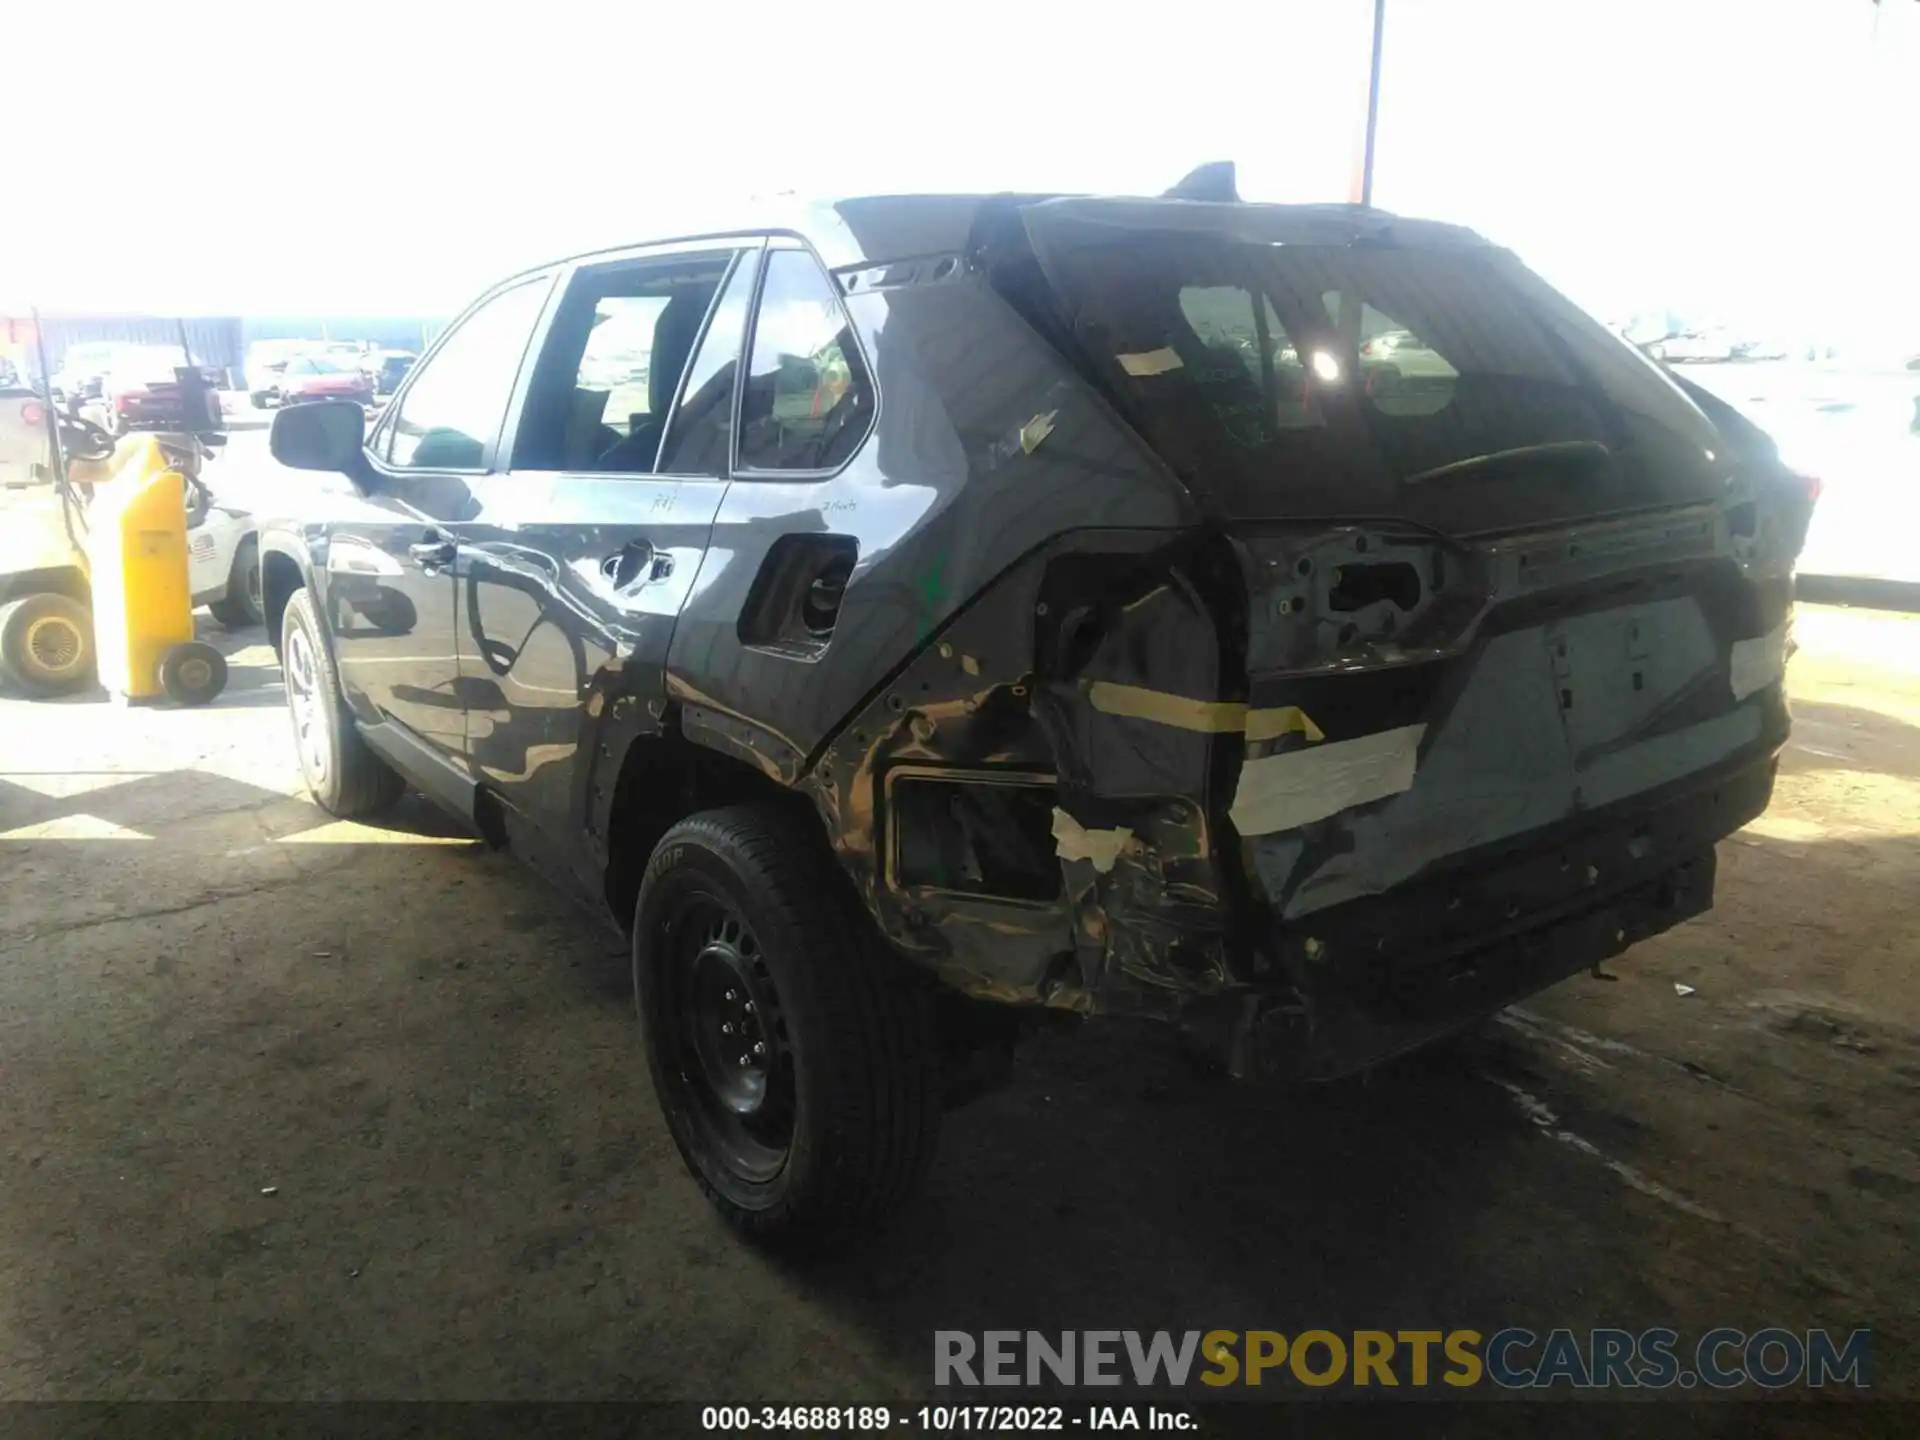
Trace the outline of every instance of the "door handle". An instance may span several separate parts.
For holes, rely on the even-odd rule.
[[[656,551],[649,540],[635,539],[602,561],[601,572],[617,589],[625,589],[637,584],[666,577],[674,570],[672,554]]]
[[[457,549],[455,542],[440,536],[435,532],[429,532],[429,538],[421,543],[408,545],[408,556],[424,570],[431,571],[454,563]]]

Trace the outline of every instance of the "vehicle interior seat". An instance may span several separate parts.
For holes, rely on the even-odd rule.
[[[605,410],[611,391],[577,386],[572,391],[564,447],[568,460],[563,468],[585,468],[591,461],[624,438],[619,431],[604,422]]]
[[[687,367],[716,287],[710,284],[677,292],[663,308],[655,324],[651,354],[648,363],[648,413],[630,416],[629,434],[600,455],[600,470],[640,474],[652,471],[681,376]]]

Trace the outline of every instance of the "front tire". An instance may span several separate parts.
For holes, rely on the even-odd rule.
[[[340,818],[363,818],[390,809],[404,791],[404,781],[367,746],[358,732],[340,690],[337,673],[308,590],[302,588],[290,597],[283,617],[281,653],[283,675],[302,775],[317,805]]]
[[[636,996],[655,1088],[674,1140],[695,1180],[727,1221],[754,1240],[789,1250],[837,1249],[872,1232],[915,1196],[935,1148],[942,1107],[930,989],[883,941],[817,837],[797,820],[766,810],[741,806],[698,814],[673,827],[656,847],[643,878],[635,918],[633,959]]]

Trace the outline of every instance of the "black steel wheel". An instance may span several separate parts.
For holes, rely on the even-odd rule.
[[[795,1112],[793,1054],[778,996],[761,948],[750,926],[723,897],[692,892],[666,929],[670,955],[662,976],[675,1021],[669,1040],[671,1063],[682,1075],[706,1144],[718,1152],[729,1172],[761,1185],[777,1176],[790,1150]]]
[[[697,814],[673,827],[656,847],[643,879],[634,923],[634,979],[651,1072],[670,1131],[690,1171],[724,1218],[754,1239],[792,1249],[834,1249],[870,1233],[911,1199],[923,1178],[935,1145],[942,1105],[930,985],[885,943],[835,865],[820,835],[801,817],[743,806]]]

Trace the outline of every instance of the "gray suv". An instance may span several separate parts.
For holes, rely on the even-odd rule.
[[[539,267],[488,291],[425,354],[371,430],[359,405],[322,401],[275,416],[274,454],[352,480],[334,513],[265,529],[262,580],[306,779],[321,806],[346,817],[381,810],[409,784],[588,897],[630,933],[638,1005],[659,1100],[690,1170],[728,1220],[759,1239],[813,1247],[855,1238],[908,1198],[928,1166],[943,1108],[998,1071],[1023,1022],[1047,1012],[1163,1019],[1234,1071],[1339,1076],[1422,1044],[1706,910],[1717,841],[1765,809],[1789,721],[1782,693],[1792,574],[1812,502],[1763,435],[1602,328],[1502,250],[1463,230],[1356,207],[1273,207],[1216,199],[1001,195],[854,199]]]

